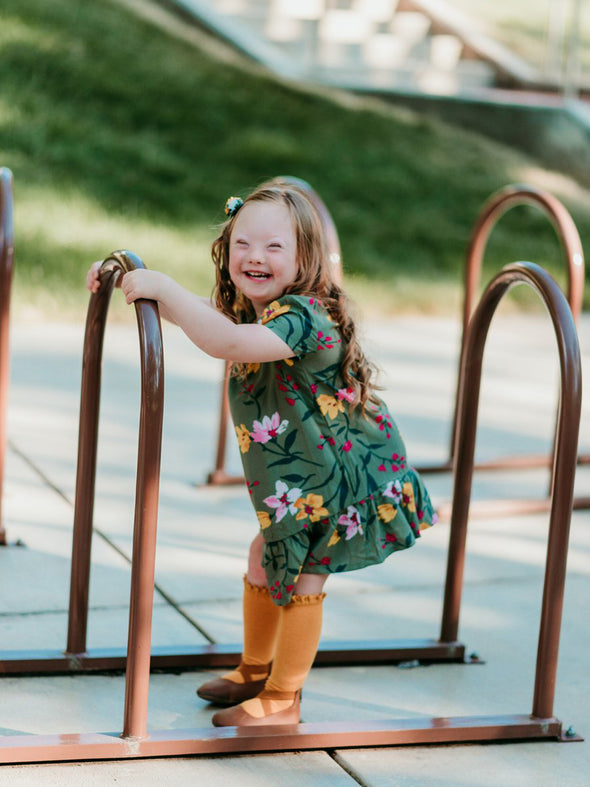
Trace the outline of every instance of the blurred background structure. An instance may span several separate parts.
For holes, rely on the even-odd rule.
[[[175,4],[195,15],[255,58],[279,73],[331,85],[364,89],[455,95],[475,90],[503,87],[556,91],[571,97],[590,87],[581,49],[584,10],[582,0],[526,0],[510,4],[520,8],[511,10],[506,2],[455,0],[174,0]]]

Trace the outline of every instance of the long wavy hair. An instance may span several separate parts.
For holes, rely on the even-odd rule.
[[[304,191],[291,183],[276,179],[262,184],[244,200],[244,205],[250,202],[272,202],[285,205],[288,209],[292,219],[296,237],[298,271],[295,279],[286,289],[284,294],[294,294],[314,297],[320,300],[339,329],[343,345],[341,372],[345,386],[354,392],[353,406],[360,405],[363,411],[369,401],[376,402],[374,375],[377,369],[365,356],[358,341],[356,327],[350,312],[350,306],[347,296],[335,280],[323,225],[319,213]],[[252,322],[256,316],[252,305],[235,286],[229,274],[229,249],[231,236],[237,213],[221,226],[220,233],[212,245],[212,257],[216,271],[214,297],[217,308],[235,323]],[[236,372],[239,376],[245,372],[238,363]]]

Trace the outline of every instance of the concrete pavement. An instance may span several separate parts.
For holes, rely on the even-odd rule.
[[[548,516],[543,514],[471,520],[459,638],[487,661],[481,666],[439,665],[409,669],[378,667],[316,668],[308,678],[303,706],[304,721],[521,713],[531,710]],[[11,326],[12,355],[4,509],[10,547],[0,550],[0,647],[33,649],[65,647],[83,324],[20,322]],[[165,325],[166,393],[153,640],[154,645],[240,642],[240,585],[247,545],[256,529],[247,495],[241,487],[212,488],[202,485],[214,459],[221,365],[201,354],[178,330]],[[588,784],[590,744],[542,742],[459,746],[424,746],[114,762],[1,766],[1,785],[178,785],[187,783],[239,785],[409,785]],[[89,648],[126,644],[139,396],[137,330],[132,322],[107,326],[90,600]],[[546,315],[514,316],[499,311],[487,346],[477,456],[548,450],[551,443],[558,381],[554,339]],[[386,397],[406,439],[410,460],[416,464],[446,457],[459,335],[458,319],[401,317],[366,324],[364,345],[385,371]],[[438,637],[449,526],[442,523],[426,533],[416,548],[375,567],[329,579],[323,640],[395,637]],[[1,678],[0,733],[4,735],[121,730],[125,679],[116,675]],[[590,512],[578,511],[573,516],[555,708],[555,715],[588,739],[590,735],[590,691],[587,680],[590,637],[586,611],[590,603]],[[193,694],[204,673],[153,674],[148,722],[150,730],[208,727],[212,709]],[[545,495],[547,471],[477,474],[474,498]],[[451,498],[451,478],[431,475],[426,480],[436,502]],[[583,316],[580,328],[584,367],[590,362],[590,317]],[[589,452],[589,400],[585,400],[580,448]],[[589,494],[590,470],[579,468],[576,485],[579,494]],[[238,471],[239,459],[232,442],[227,465]]]

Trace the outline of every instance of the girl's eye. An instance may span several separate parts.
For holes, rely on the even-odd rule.
[[[278,248],[278,249],[282,248],[281,244],[279,243],[271,243],[270,246],[272,248]]]
[[[236,245],[241,246],[247,246],[247,242],[245,240],[239,239],[235,241]]]

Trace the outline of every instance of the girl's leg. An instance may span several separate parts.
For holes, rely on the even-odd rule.
[[[282,609],[275,659],[265,689],[280,692],[297,692],[302,688],[315,658],[321,634],[323,615],[323,602],[325,595],[322,591],[328,575],[302,574],[297,583],[291,602]]]
[[[328,577],[328,574],[307,574],[303,573],[299,577],[296,583],[294,593],[298,595],[316,595],[322,593],[324,585]]]
[[[321,633],[323,609],[322,605],[325,595],[322,590],[328,575],[316,575],[302,574],[296,586],[296,591],[290,603],[280,608],[280,619],[276,651],[270,675],[263,691],[254,698],[243,702],[237,707],[218,712],[212,717],[213,724],[217,726],[246,726],[266,724],[299,723],[299,709],[301,689],[315,658]]]
[[[202,685],[196,692],[200,697],[216,704],[233,705],[256,695],[263,689],[270,670],[270,664],[274,656],[280,609],[273,602],[266,586],[266,578],[260,564],[262,552],[258,535],[252,543],[249,555],[248,573],[244,579],[243,606],[243,650],[240,664],[236,669]],[[265,584],[257,584],[262,577]]]
[[[251,543],[248,556],[248,565],[247,576],[248,582],[253,585],[267,588],[267,578],[262,563],[264,544],[264,539],[262,533],[258,533]]]

